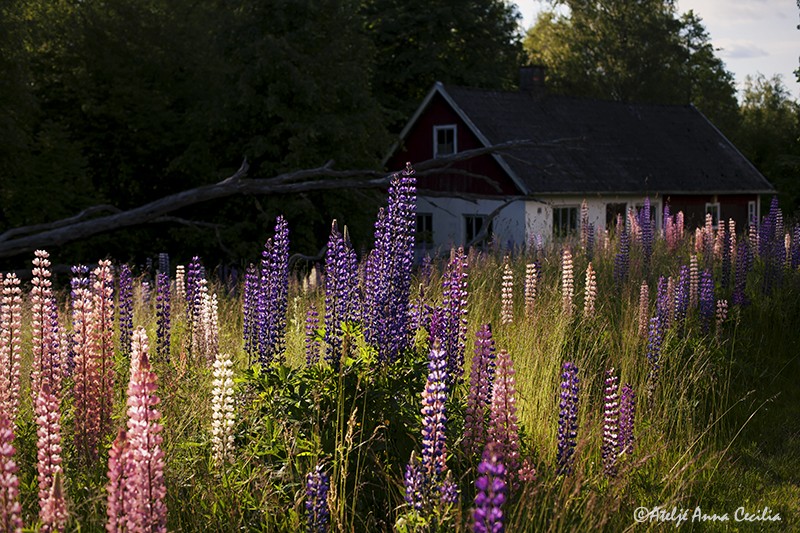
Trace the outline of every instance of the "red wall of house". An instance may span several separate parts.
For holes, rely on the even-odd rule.
[[[705,203],[720,202],[720,218],[726,222],[731,218],[735,220],[738,231],[742,231],[748,226],[748,202],[753,201],[759,202],[758,195],[669,195],[664,198],[669,202],[671,215],[680,211],[684,212],[685,227],[692,228],[703,225],[705,220]]]
[[[388,160],[387,166],[390,171],[398,170],[404,168],[406,162],[416,163],[433,158],[433,126],[457,124],[457,152],[480,148],[484,146],[441,96],[437,93],[408,133],[404,141],[404,145]],[[495,186],[483,179],[456,173],[439,173],[418,177],[418,188],[436,191],[486,195],[517,195],[521,193],[503,169],[491,155],[484,155],[454,164],[453,168],[488,178]]]

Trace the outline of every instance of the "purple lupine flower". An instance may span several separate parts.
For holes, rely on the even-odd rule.
[[[415,452],[412,452],[409,462],[406,466],[404,478],[405,500],[415,511],[420,512],[424,510],[426,505],[426,488],[427,486],[420,459]]]
[[[639,214],[639,225],[641,229],[641,240],[643,255],[643,260],[646,270],[649,266],[652,254],[653,250],[654,231],[653,222],[651,218],[651,206],[649,197],[645,197],[644,204]]]
[[[634,446],[635,401],[635,393],[631,385],[627,383],[622,387],[620,400],[619,421],[619,431],[618,442],[620,451],[620,455],[625,454],[632,455]]]
[[[617,472],[617,467],[616,463],[619,452],[619,439],[620,409],[618,391],[618,378],[614,373],[613,368],[606,371],[604,398],[604,417],[602,451],[602,458],[605,474],[611,477],[615,476]]]
[[[11,533],[21,533],[23,525],[21,518],[22,512],[19,497],[19,480],[17,474],[19,469],[14,460],[15,450],[13,443],[14,438],[13,423],[4,411],[0,410],[0,531]]]
[[[261,274],[258,309],[258,348],[259,360],[264,367],[276,359],[283,362],[286,324],[286,312],[288,304],[288,262],[289,254],[288,225],[284,217],[278,216],[276,223],[274,237],[267,240],[262,254]]]
[[[577,435],[578,423],[577,419],[578,411],[578,399],[579,387],[578,368],[571,362],[565,362],[563,368],[559,408],[557,461],[559,474],[568,474],[572,472]]]
[[[257,327],[259,296],[259,276],[258,271],[255,265],[250,263],[247,268],[245,274],[243,302],[243,331],[244,349],[250,362],[256,357],[258,346],[258,325]]]
[[[731,251],[732,236],[733,237],[725,225],[720,220],[720,230],[723,236],[722,239],[721,276],[720,281],[722,288],[727,288],[730,282],[732,262]]]
[[[421,462],[423,473],[430,486],[438,486],[444,478],[446,471],[446,428],[447,420],[445,403],[447,399],[447,365],[445,352],[435,344],[430,352],[428,368],[429,372],[425,388],[422,394],[422,414],[423,420]]]
[[[750,248],[747,240],[742,239],[737,246],[735,265],[735,272],[734,285],[732,295],[732,303],[741,307],[750,304],[745,292],[746,288],[747,278],[752,264]]]
[[[443,282],[442,323],[443,329],[440,339],[442,348],[446,354],[448,379],[450,384],[458,383],[463,375],[464,352],[466,347],[467,309],[467,259],[462,249],[451,250],[451,258],[444,275]]]
[[[133,329],[133,279],[130,267],[126,264],[120,265],[118,299],[119,297],[119,344],[121,352],[126,356],[130,356],[131,344]]]
[[[459,502],[459,492],[458,485],[453,478],[452,471],[448,470],[444,480],[442,482],[438,489],[439,491],[439,500],[444,507],[455,505]]]
[[[304,340],[307,366],[310,366],[318,362],[320,354],[320,342],[317,336],[317,330],[319,326],[319,315],[313,302],[312,302],[307,311],[305,329],[305,338]]]
[[[774,240],[776,233],[777,214],[779,209],[777,196],[773,196],[771,200],[770,207],[767,215],[762,218],[762,222],[758,230],[758,255],[763,258],[769,255],[769,249],[770,243]]]
[[[205,277],[204,269],[198,256],[193,256],[188,266],[186,277],[186,297],[188,316],[191,318],[195,312],[193,308],[196,302],[196,295],[199,282],[200,279]]]
[[[306,479],[306,495],[305,506],[307,513],[307,527],[306,531],[309,533],[324,533],[328,531],[329,525],[329,509],[327,500],[329,488],[329,480],[328,476],[324,471],[321,464],[318,464],[313,471],[308,473]]]
[[[656,315],[660,318],[660,323],[664,328],[669,327],[669,323],[671,318],[672,304],[670,297],[669,284],[669,279],[660,275],[657,286],[656,309]]]
[[[688,265],[681,265],[677,285],[674,290],[674,310],[673,314],[675,326],[678,331],[682,329],[688,312],[690,296],[690,273]]]
[[[409,165],[404,172],[393,175],[389,189],[387,209],[379,211],[375,227],[375,247],[367,259],[365,277],[365,296],[364,319],[366,340],[378,349],[379,360],[392,363],[409,346],[410,340],[408,321],[411,275],[414,253],[414,241],[416,218],[416,179],[413,171]]]
[[[485,323],[477,332],[475,344],[475,349],[470,370],[470,388],[466,403],[463,446],[465,451],[469,454],[483,448],[487,440],[486,417],[487,406],[490,405],[492,385],[494,374],[494,345],[490,325]]]
[[[503,458],[504,463],[508,470],[508,477],[509,485],[516,488],[517,484],[517,475],[520,464],[519,441],[519,428],[516,413],[516,389],[515,372],[512,359],[506,350],[501,350],[497,357],[496,364],[496,372],[492,388],[492,392],[488,430],[488,440],[497,446],[497,450]]]
[[[157,274],[157,281],[156,285],[157,289],[156,304],[157,332],[156,352],[159,357],[168,362],[169,362],[171,336],[170,321],[170,283],[169,274],[162,271]]]
[[[503,462],[502,455],[493,443],[489,443],[484,449],[482,460],[478,467],[479,476],[475,483],[476,488],[475,507],[472,512],[474,533],[502,533],[504,529],[504,519],[503,506],[506,500],[506,484],[505,479],[507,470]]]
[[[328,242],[325,269],[325,333],[326,353],[325,358],[332,367],[338,368],[341,357],[343,334],[342,323],[358,320],[360,314],[360,308],[358,296],[358,264],[356,256],[347,236],[346,227],[344,235],[340,233],[334,220]]]
[[[619,242],[619,250],[615,257],[614,264],[613,275],[617,288],[621,287],[627,278],[628,274],[630,255],[630,237],[624,224],[620,224],[617,231],[621,231]]]
[[[714,288],[714,284],[711,272],[705,269],[701,274],[700,289],[700,300],[699,305],[701,328],[702,333],[708,333],[714,316],[714,307],[715,303]]]
[[[657,383],[660,369],[660,359],[664,336],[664,329],[662,325],[660,316],[658,314],[650,319],[646,355],[647,359],[650,364],[650,368],[648,376],[648,399],[651,405],[654,397],[655,387]]]

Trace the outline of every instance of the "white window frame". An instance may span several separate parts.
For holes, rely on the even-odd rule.
[[[436,158],[452,155],[458,153],[457,124],[449,124],[447,125],[435,125],[433,128],[433,157]],[[453,152],[439,155],[439,150],[438,135],[440,131],[453,131]]]
[[[721,208],[719,202],[709,202],[705,203],[705,207],[704,216],[711,212],[712,216],[712,228],[717,229],[721,221]],[[713,212],[711,211],[713,208],[716,212],[716,218]]]

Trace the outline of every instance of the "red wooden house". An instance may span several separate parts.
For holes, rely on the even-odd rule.
[[[427,248],[470,243],[489,219],[493,236],[501,242],[527,243],[536,235],[546,239],[578,230],[580,203],[587,201],[590,221],[600,232],[628,209],[637,208],[649,197],[659,228],[663,203],[668,202],[672,213],[683,211],[688,228],[702,223],[706,213],[711,213],[715,221],[733,218],[740,229],[759,216],[759,195],[774,193],[774,188],[719,130],[692,105],[663,105],[627,103],[549,95],[542,89],[543,68],[523,67],[519,91],[499,91],[435,84],[400,134],[400,140],[385,159],[388,169],[400,169],[407,161],[416,162],[516,140],[527,140],[531,143],[454,163],[442,172],[418,178],[418,242]]]

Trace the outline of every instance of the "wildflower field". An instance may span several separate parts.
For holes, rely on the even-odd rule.
[[[648,203],[607,232],[596,232],[583,213],[580,234],[567,241],[547,244],[536,238],[524,248],[455,249],[414,261],[415,178],[408,170],[393,178],[386,207],[378,214],[372,251],[358,258],[344,228],[333,223],[324,264],[289,263],[290,229],[280,216],[263,252],[240,277],[218,277],[197,258],[175,267],[163,253],[154,269],[138,269],[103,258],[94,267],[74,266],[71,278],[54,282],[48,252],[35,252],[30,283],[4,274],[0,321],[0,531],[571,531],[617,531],[674,527],[699,530],[797,530],[800,526],[800,272],[800,227],[786,224],[775,200],[760,224],[738,229],[732,222],[685,229],[682,214],[665,211],[663,229],[655,231]]]

